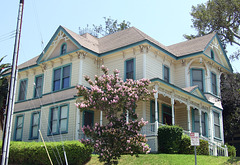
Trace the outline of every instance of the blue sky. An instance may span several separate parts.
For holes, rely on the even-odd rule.
[[[123,0],[119,1],[109,0],[90,0],[86,1],[80,0],[25,0],[20,50],[18,65],[40,54],[60,24],[73,31],[78,33],[79,27],[85,28],[87,24],[92,25],[92,24],[99,25],[104,23],[103,17],[110,17],[119,21],[125,20],[131,22],[131,26],[134,26],[166,46],[174,44],[185,40],[182,34],[196,34],[195,30],[191,27],[192,23],[190,14],[192,5],[196,5],[200,3],[204,3],[208,0],[147,0]],[[18,14],[19,0],[1,1],[0,10],[0,18],[1,22],[0,31],[0,57],[7,55],[4,62],[11,62],[12,58],[14,42],[14,38],[10,38],[10,33],[16,29],[17,16]],[[239,61],[231,62],[234,70],[240,72],[240,68]],[[228,55],[236,48],[230,47],[228,49]]]

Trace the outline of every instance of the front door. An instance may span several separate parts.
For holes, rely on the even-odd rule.
[[[163,124],[170,125],[172,125],[172,110],[170,106],[164,105],[162,106],[163,116]]]
[[[83,114],[83,125],[85,126],[89,125],[91,128],[93,126],[94,116],[94,112],[92,111],[84,111]]]

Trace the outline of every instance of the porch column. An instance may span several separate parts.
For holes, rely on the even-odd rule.
[[[207,112],[207,116],[208,130],[208,137],[211,141],[211,135],[212,137],[211,132],[211,120],[210,122],[211,118],[210,114],[211,113]]]
[[[213,113],[211,109],[210,110],[210,115],[209,116],[210,122],[209,126],[210,130],[210,136],[212,143],[214,140],[214,134],[213,130],[214,132],[213,126],[214,128],[213,119]]]
[[[174,98],[172,96],[171,100],[172,112],[172,125],[175,125],[175,117],[174,104]]]
[[[188,131],[191,132],[190,118],[190,105],[187,105],[187,109],[188,117]]]
[[[126,116],[126,123],[129,123],[129,111],[127,109]]]
[[[223,121],[222,112],[221,110],[220,117],[220,129],[221,133],[220,131],[222,143],[224,144],[224,135],[223,130],[224,132],[223,125]]]
[[[201,116],[202,112],[200,108],[199,111],[199,135],[202,136],[202,127]]]
[[[157,135],[158,127],[158,110],[157,112],[158,108],[157,99],[158,99],[158,85],[155,85],[155,90],[157,91],[154,95],[155,101],[155,132]]]
[[[75,135],[75,140],[78,140],[79,138],[80,124],[80,111],[77,107],[76,112],[77,110],[76,117],[76,129],[75,132],[76,130]]]
[[[146,120],[146,101],[143,101],[142,107],[143,115],[142,113],[143,117],[141,118],[143,118],[145,122]]]
[[[100,126],[102,126],[102,111],[100,111]]]

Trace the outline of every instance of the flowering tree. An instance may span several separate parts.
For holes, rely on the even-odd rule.
[[[104,115],[108,121],[107,125],[102,126],[97,122],[94,127],[87,126],[82,128],[85,135],[92,139],[90,140],[82,140],[83,143],[93,146],[95,152],[99,154],[99,158],[100,162],[105,162],[105,164],[117,164],[119,159],[122,154],[129,154],[138,156],[138,153],[149,153],[150,149],[146,143],[146,137],[140,134],[139,133],[142,127],[148,123],[143,121],[143,118],[139,122],[137,119],[137,115],[134,110],[137,106],[136,102],[139,100],[145,100],[150,95],[150,91],[146,88],[150,83],[150,81],[146,79],[136,80],[128,79],[124,82],[119,76],[119,71],[115,70],[113,75],[109,75],[106,67],[102,66],[101,68],[104,73],[102,76],[95,76],[95,80],[93,81],[87,76],[85,76],[85,80],[91,85],[91,89],[87,89],[86,87],[82,86],[77,86],[78,92],[78,96],[84,96],[84,101],[75,104],[82,111],[92,109],[103,111]],[[130,120],[126,120],[128,114]]]

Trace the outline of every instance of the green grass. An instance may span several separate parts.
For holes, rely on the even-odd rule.
[[[142,154],[138,157],[127,155],[122,156],[120,160],[119,161],[119,165],[194,165],[195,163],[195,159],[194,155],[190,155],[172,154],[152,154],[144,155]],[[240,159],[239,157],[235,158],[225,157],[220,157],[208,156],[198,155],[197,158],[197,164],[200,165],[219,165],[236,164],[234,165],[240,164]],[[92,159],[86,164],[89,165],[102,165],[105,163],[100,163],[98,160],[98,156],[96,155],[92,155]]]

